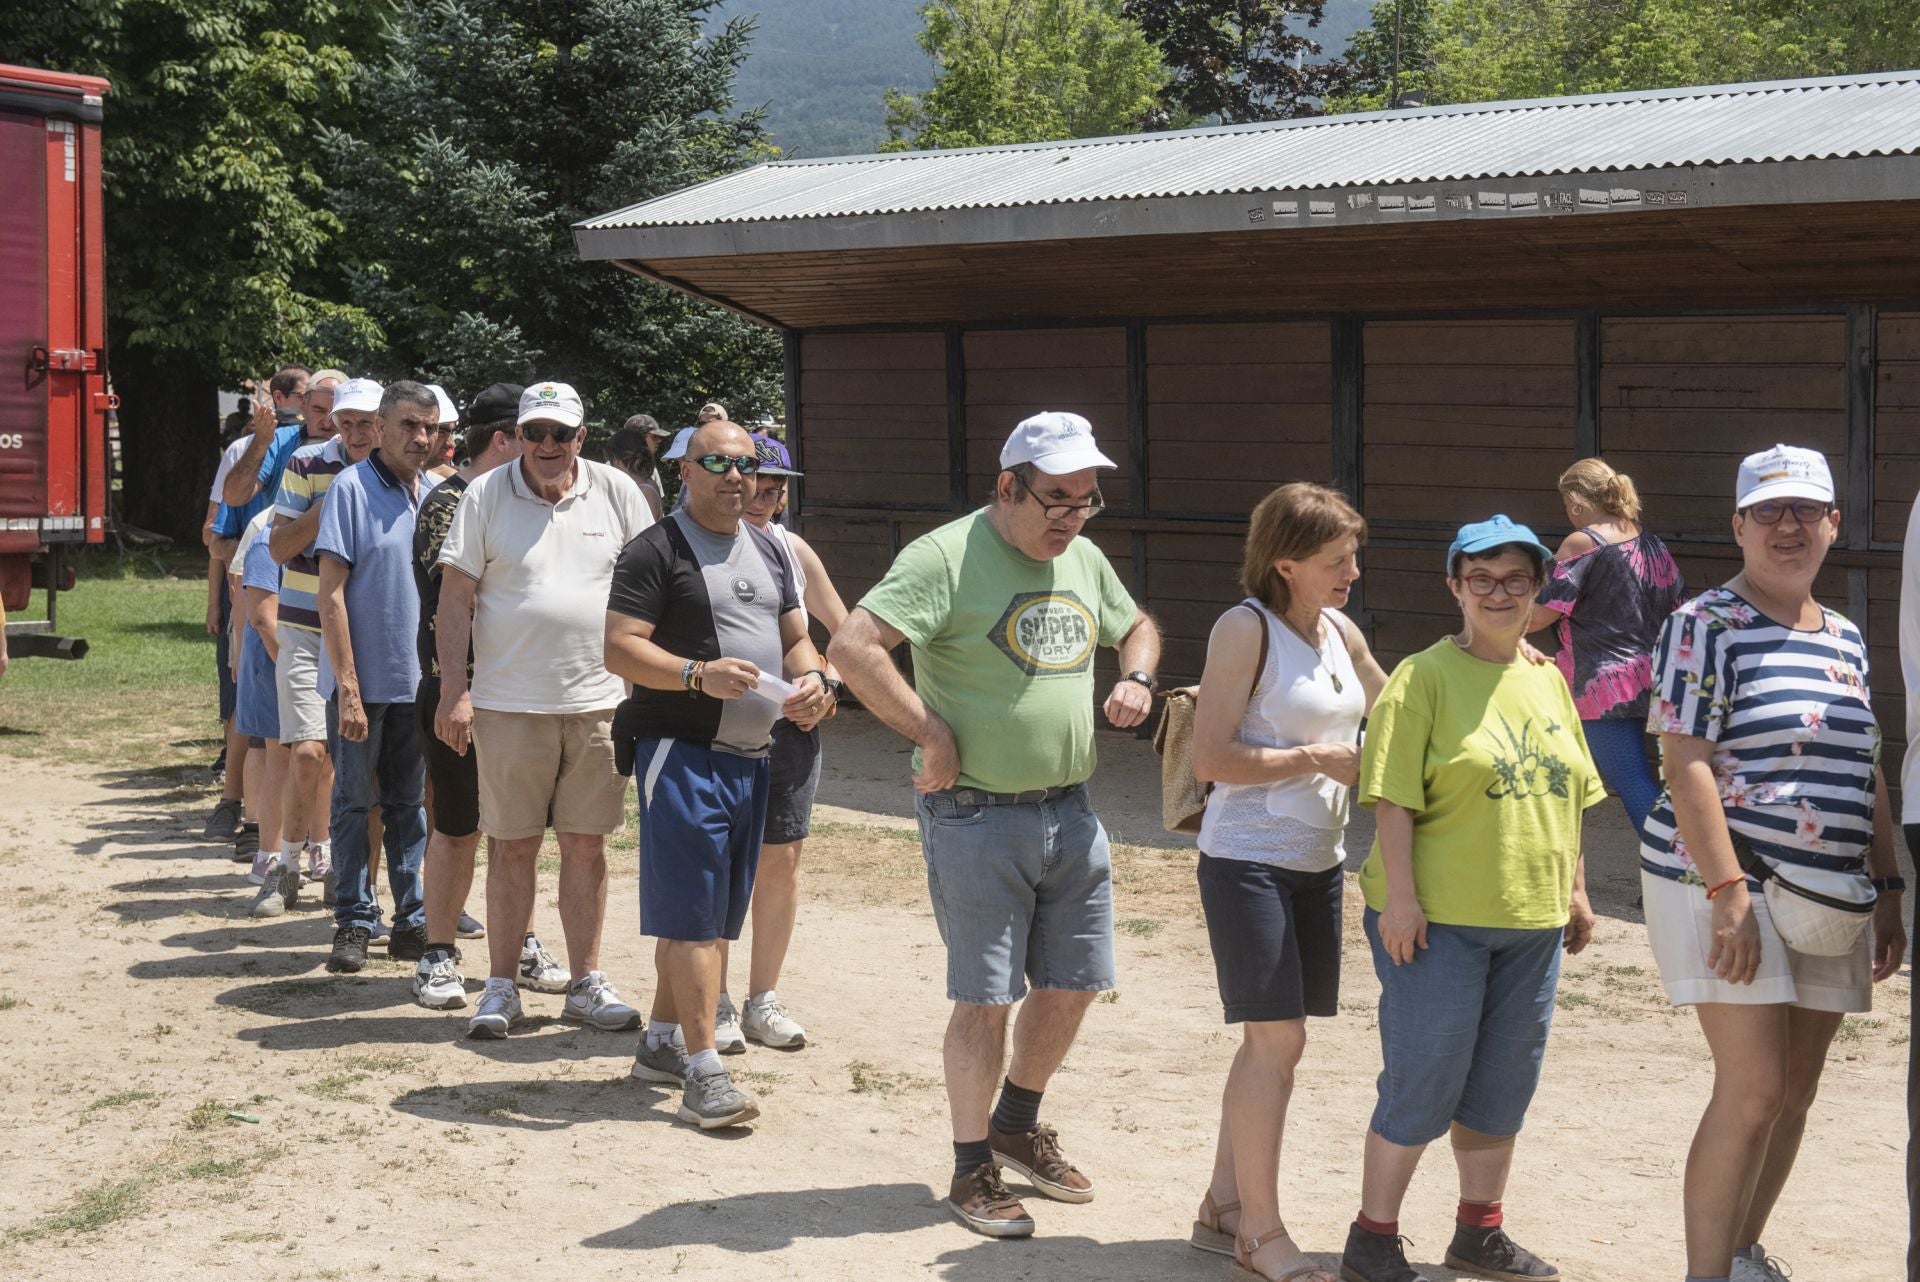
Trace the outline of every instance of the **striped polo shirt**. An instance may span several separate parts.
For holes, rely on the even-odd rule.
[[[337,437],[296,450],[284,471],[275,504],[275,511],[290,520],[303,516],[328,490],[339,473],[351,466],[342,437]],[[279,622],[318,633],[321,623],[317,612],[318,562],[314,544],[310,544],[285,564],[279,606]]]
[[[1866,647],[1858,629],[1844,617],[1823,607],[1821,627],[1805,630],[1783,627],[1728,588],[1714,588],[1679,607],[1664,624],[1654,652],[1649,732],[1702,738],[1714,743],[1713,772],[1729,829],[1749,839],[1756,854],[1776,867],[1789,868],[1794,883],[1838,897],[1858,898],[1865,853],[1872,840],[1874,786],[1882,739],[1870,701]],[[1656,874],[1691,884],[1701,880],[1678,830],[1670,794],[1664,789],[1643,827],[1642,867]]]

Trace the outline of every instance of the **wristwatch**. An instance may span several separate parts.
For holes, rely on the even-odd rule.
[[[1151,693],[1155,688],[1155,681],[1153,676],[1143,671],[1134,671],[1126,674],[1122,679],[1140,684]]]
[[[1904,877],[1899,875],[1871,879],[1871,885],[1878,892],[1903,892],[1907,889]]]

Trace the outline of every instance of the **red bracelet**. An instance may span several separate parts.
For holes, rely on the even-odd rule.
[[[1746,876],[1742,873],[1724,881],[1706,891],[1706,898],[1710,901],[1721,891],[1736,884],[1744,884]]]

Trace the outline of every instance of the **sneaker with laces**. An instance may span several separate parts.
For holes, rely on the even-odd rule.
[[[1356,1221],[1351,1226],[1341,1261],[1340,1276],[1344,1282],[1431,1282],[1410,1265],[1405,1254],[1405,1246],[1411,1244],[1410,1239],[1399,1235],[1376,1234],[1365,1229]]]
[[[1034,1222],[1018,1199],[1013,1196],[1002,1180],[998,1166],[990,1161],[953,1180],[947,1204],[951,1212],[967,1227],[986,1236],[1014,1238],[1031,1236],[1034,1230]]]
[[[740,1125],[755,1119],[759,1114],[758,1106],[732,1082],[725,1069],[703,1074],[689,1074],[685,1080],[682,1101],[677,1110],[679,1119],[705,1130]]]
[[[771,1048],[798,1049],[806,1045],[805,1029],[792,1019],[788,1011],[773,992],[769,991],[749,1000],[740,1020],[740,1028],[746,1038]]]
[[[266,851],[258,851],[253,857],[250,870],[246,877],[247,882],[255,886],[260,886],[266,883],[268,872],[278,857]]]
[[[424,956],[429,942],[426,929],[424,924],[411,927],[393,929],[387,942],[387,953],[389,960],[421,960]]]
[[[517,988],[511,980],[490,977],[469,1022],[468,1037],[479,1039],[498,1039],[506,1037],[511,1024],[523,1017],[523,1011]]]
[[[463,976],[459,973],[456,956],[445,950],[433,950],[420,959],[412,984],[412,990],[418,1003],[425,1008],[439,1010],[464,1008],[467,1002]]]
[[[552,994],[567,993],[571,986],[571,975],[533,935],[529,934],[524,937],[517,979],[518,986],[533,991]]]
[[[369,931],[362,926],[345,926],[336,929],[326,969],[334,973],[357,973],[366,966]]]
[[[1034,1130],[1021,1134],[1007,1134],[989,1126],[989,1145],[1001,1163],[1024,1177],[1036,1189],[1052,1199],[1073,1203],[1084,1203],[1093,1200],[1095,1191],[1091,1180],[1064,1158],[1059,1147],[1057,1133],[1052,1127],[1040,1123]]]
[[[642,1019],[637,1010],[621,1001],[615,988],[601,971],[595,970],[571,985],[562,1010],[562,1019],[570,1022],[583,1023],[604,1031],[623,1031],[637,1027]]]
[[[1561,1275],[1558,1269],[1514,1242],[1500,1226],[1482,1228],[1456,1224],[1455,1233],[1444,1258],[1447,1267],[1475,1276],[1505,1282],[1557,1282]]]
[[[300,880],[296,866],[282,864],[276,857],[268,866],[259,891],[249,909],[249,916],[256,918],[271,918],[280,916],[297,904]]]
[[[324,850],[309,843],[305,848],[306,858],[305,881],[329,884],[331,872],[330,847]]]
[[[210,841],[231,841],[238,835],[242,820],[242,803],[240,799],[223,797],[216,804],[206,821],[203,830],[203,839]]]
[[[716,1007],[715,1018],[715,1048],[718,1053],[725,1055],[745,1053],[746,1043],[742,1030],[739,1015],[729,995],[723,992]]]
[[[1767,1255],[1763,1245],[1757,1243],[1734,1255],[1728,1282],[1788,1282],[1792,1275],[1792,1269],[1785,1262]]]
[[[689,1059],[682,1034],[677,1030],[672,1038],[656,1046],[649,1046],[648,1039],[643,1036],[629,1075],[636,1080],[684,1087]]]
[[[472,940],[485,939],[486,931],[484,924],[463,910],[459,915],[456,928],[457,938]]]
[[[253,821],[243,821],[233,839],[233,850],[230,857],[235,863],[252,863],[261,852],[258,823]]]

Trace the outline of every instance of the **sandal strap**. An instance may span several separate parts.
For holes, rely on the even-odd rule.
[[[1239,1238],[1237,1244],[1248,1261],[1254,1253],[1270,1242],[1290,1236],[1286,1225],[1282,1224],[1257,1238]]]
[[[1215,1203],[1209,1188],[1203,1196],[1203,1213],[1205,1226],[1216,1231],[1222,1231],[1219,1227],[1219,1216],[1240,1209],[1240,1203],[1236,1201],[1229,1201],[1222,1203]]]

